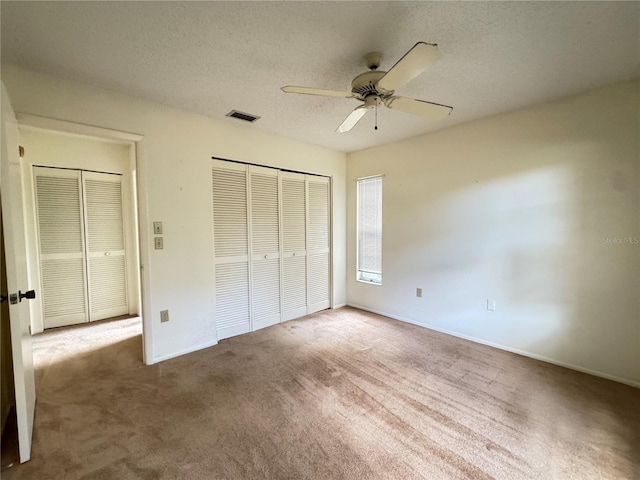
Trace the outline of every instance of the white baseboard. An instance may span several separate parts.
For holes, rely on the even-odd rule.
[[[332,309],[336,309],[346,307],[347,305],[347,303],[343,303],[335,305],[332,308]]]
[[[169,354],[157,357],[154,357],[152,362],[146,365],[150,365],[174,358],[180,356],[204,349],[214,346],[218,344],[217,340],[202,344]]]
[[[435,331],[499,349],[531,358],[584,373],[603,378],[634,387],[640,388],[640,382],[637,382],[608,374],[603,372],[589,369],[576,365],[563,362],[558,360],[522,350],[506,346],[449,330],[417,322],[413,320],[355,304],[348,303],[347,305],[354,308],[370,312],[396,320],[415,325]]]

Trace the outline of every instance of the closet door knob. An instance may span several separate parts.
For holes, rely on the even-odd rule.
[[[105,255],[106,256],[110,256],[110,252],[105,252],[104,256]]]

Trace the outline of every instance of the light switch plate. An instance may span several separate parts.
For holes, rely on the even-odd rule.
[[[154,240],[155,249],[158,250],[159,250],[163,249],[163,237],[155,237]]]
[[[163,234],[163,229],[162,222],[153,222],[153,226],[154,232],[155,235],[159,235]]]
[[[160,315],[161,323],[168,322],[169,320],[169,314],[168,310],[162,310],[164,311],[160,311]]]
[[[422,292],[423,294],[422,288],[416,288],[416,297],[421,298],[422,298]]]
[[[495,311],[496,307],[495,300],[489,299],[487,299],[487,310],[491,311]]]

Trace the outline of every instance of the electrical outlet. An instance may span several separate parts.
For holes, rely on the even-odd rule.
[[[162,310],[164,311],[160,311],[160,317],[161,323],[168,322],[169,320],[169,314],[168,310]]]
[[[155,237],[154,240],[155,249],[158,250],[162,250],[163,248],[163,237]]]
[[[422,288],[416,288],[416,297],[421,298],[422,298],[422,292],[423,294]]]
[[[163,233],[163,229],[162,222],[153,222],[153,226],[154,234],[157,235],[162,235]]]
[[[495,311],[496,309],[496,307],[495,300],[489,299],[487,299],[487,310],[491,311]]]

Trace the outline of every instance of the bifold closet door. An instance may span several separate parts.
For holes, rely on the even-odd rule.
[[[281,321],[281,307],[280,248],[279,190],[278,171],[274,169],[250,166],[250,222],[251,242],[250,246],[251,256],[251,277],[252,331],[276,324]]]
[[[40,266],[43,297],[44,327],[49,328],[88,322],[88,294],[87,290],[83,216],[81,200],[81,178],[80,171],[39,167],[35,167],[34,171],[38,232],[40,252]]]
[[[284,321],[307,315],[307,288],[306,284],[307,270],[306,257],[307,253],[306,242],[306,188],[305,175],[288,172],[280,172],[281,209],[282,233],[282,283],[283,311],[282,320]]]
[[[90,172],[82,172],[84,204],[87,259],[87,268],[90,314],[90,322],[127,314],[129,313],[127,293],[127,278],[124,231],[122,179],[122,175]]]
[[[331,263],[330,254],[330,187],[329,178],[316,176],[306,176],[307,201],[307,314],[330,308],[331,304],[330,289],[330,267]]]
[[[212,172],[214,244],[215,292],[215,320],[219,339],[226,338],[251,331],[250,316],[250,291],[248,217],[248,189],[247,166],[238,164],[214,160]]]

